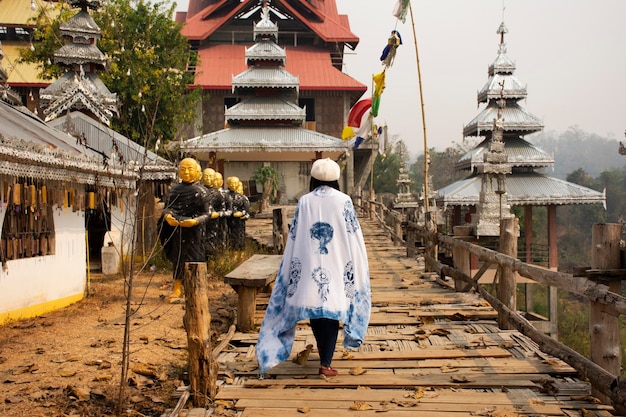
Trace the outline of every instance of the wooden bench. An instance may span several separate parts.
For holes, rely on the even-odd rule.
[[[281,261],[283,255],[263,255],[255,254],[224,277],[224,282],[231,285],[237,292],[238,296],[237,315],[237,319],[236,324],[239,331],[245,332],[253,329],[256,305],[256,300],[257,290],[266,286],[275,280]]]

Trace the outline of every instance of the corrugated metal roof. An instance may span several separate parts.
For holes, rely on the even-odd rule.
[[[98,121],[79,111],[74,111],[48,123],[49,125],[62,132],[68,133],[74,137],[78,136],[84,139],[89,147],[97,152],[106,156],[112,164],[117,164],[123,159],[125,164],[132,163],[131,165],[136,167],[143,166],[144,170],[148,173],[149,179],[176,179],[177,168],[174,164],[115,131]]]
[[[74,73],[68,72],[49,86],[44,89],[40,90],[40,104],[46,116],[46,121],[52,120],[72,109],[87,109],[106,123],[109,123],[110,119],[114,114],[118,114],[117,101],[117,94],[111,93],[99,77],[94,73],[88,73],[80,77]]]
[[[554,165],[554,158],[549,154],[520,137],[505,136],[504,140],[504,152],[508,159],[508,164],[512,167],[550,167]],[[460,170],[464,169],[468,170],[472,170],[476,167],[484,164],[484,155],[489,151],[489,139],[485,139],[481,143],[461,157],[456,164],[456,169]]]
[[[490,76],[496,73],[506,73],[511,74],[515,71],[516,67],[514,62],[506,56],[506,48],[505,44],[500,44],[499,47],[498,54],[495,60],[489,67],[488,72]]]
[[[273,41],[263,40],[256,43],[245,51],[246,65],[251,61],[259,61],[266,60],[277,61],[284,66],[286,62],[286,51]]]
[[[227,121],[250,120],[287,120],[304,122],[306,118],[306,113],[305,109],[301,108],[296,104],[290,101],[280,97],[249,97],[231,107],[225,111],[225,117]]]
[[[527,111],[515,102],[507,101],[506,108],[502,109],[504,132],[521,132],[532,133],[540,131],[544,128],[543,123],[536,117]],[[463,136],[485,136],[486,132],[492,132],[494,123],[497,118],[499,108],[496,100],[492,100],[485,109],[484,109],[471,121],[463,128]]]
[[[505,99],[515,99],[520,100],[526,98],[527,94],[526,86],[522,85],[520,81],[516,77],[512,75],[495,74],[490,76],[486,84],[479,92],[477,98],[479,103],[487,102],[492,99],[499,99],[501,95],[502,82],[504,87],[502,94]]]
[[[254,66],[239,74],[232,77],[232,84],[233,90],[240,88],[291,88],[297,91],[299,84],[299,78],[293,75],[281,67],[261,66]]]
[[[324,90],[355,91],[361,94],[367,91],[368,87],[333,67],[330,57],[326,49],[306,46],[286,48],[287,58],[285,69],[290,73],[299,77],[300,83],[300,90]],[[207,89],[228,90],[232,88],[232,76],[247,71],[247,66],[243,58],[245,54],[245,46],[237,45],[223,44],[201,47],[198,52],[200,65],[196,71],[195,84]],[[220,68],[220,71],[215,71],[214,68]]]
[[[344,150],[351,150],[351,142],[342,140],[334,137],[310,130],[298,127],[283,127],[270,126],[266,127],[234,127],[210,133],[185,141],[182,146],[186,151],[195,152],[217,152],[221,151],[238,152],[256,152],[260,151],[271,152],[288,152]]]
[[[47,125],[40,119],[24,107],[16,108],[0,101],[0,175],[21,176],[37,179],[68,181],[85,184],[99,184],[103,186],[113,186],[125,188],[133,188],[137,176],[135,170],[124,170],[111,166],[103,166],[101,155],[77,143],[76,139]]]
[[[534,205],[550,205],[605,204],[605,194],[582,186],[534,172],[527,173],[516,173],[506,176],[506,186],[507,200],[511,206]],[[472,206],[478,204],[482,180],[480,175],[475,175],[465,179],[457,181],[437,191],[437,197],[438,203],[447,206],[459,205]]]

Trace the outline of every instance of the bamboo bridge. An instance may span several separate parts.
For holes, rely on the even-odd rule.
[[[590,416],[607,417],[619,415],[609,403],[598,401],[590,384],[571,366],[559,359],[541,351],[538,344],[517,330],[503,330],[498,325],[498,312],[477,293],[455,291],[453,281],[433,272],[426,272],[423,256],[406,257],[406,248],[393,244],[386,232],[374,220],[360,219],[369,255],[372,293],[372,311],[370,324],[364,344],[356,351],[344,352],[339,338],[332,366],[340,371],[339,376],[328,378],[318,376],[318,357],[315,347],[306,360],[297,361],[297,354],[316,342],[306,321],[298,325],[292,356],[296,359],[285,362],[274,368],[262,379],[258,378],[255,351],[258,332],[269,297],[268,291],[256,295],[253,330],[231,334],[227,346],[215,358],[219,366],[218,391],[211,408],[205,411],[193,410],[187,416],[232,415],[240,417],[317,417],[372,416],[381,414],[389,417],[534,416]],[[248,220],[247,234],[263,244],[272,237],[272,219],[253,219]]]

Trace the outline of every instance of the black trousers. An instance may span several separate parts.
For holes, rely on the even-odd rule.
[[[339,321],[331,319],[322,318],[318,319],[311,319],[310,323],[317,345],[320,357],[320,365],[326,367],[330,367],[335,349],[339,327]]]

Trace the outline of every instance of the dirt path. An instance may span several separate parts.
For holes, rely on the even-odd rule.
[[[34,319],[10,323],[0,328],[0,417],[36,416],[114,416],[119,391],[125,311],[124,280],[120,277],[107,277],[92,274],[89,297],[69,307]],[[178,386],[185,384],[187,353],[186,333],[183,327],[184,302],[169,304],[166,297],[171,289],[171,274],[144,273],[135,278],[133,302],[134,315],[132,319],[130,368],[128,384],[129,409],[125,415],[142,416],[160,416],[165,409],[173,407],[177,402],[172,396]],[[209,297],[214,336],[225,333],[232,322],[236,303],[236,293],[221,281],[211,280]]]

